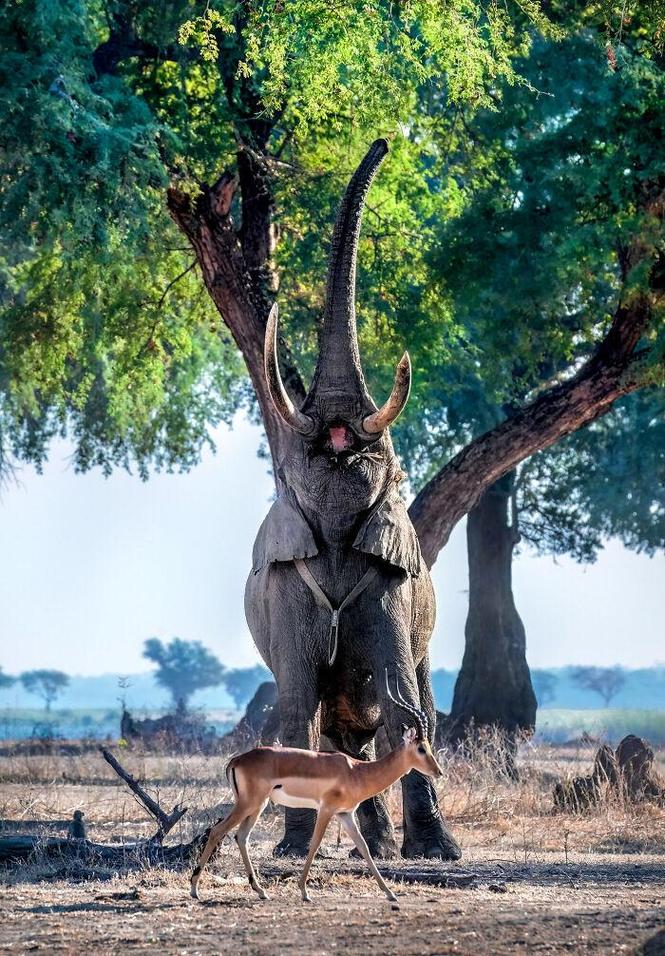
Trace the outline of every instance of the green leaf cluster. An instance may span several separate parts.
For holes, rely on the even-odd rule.
[[[420,88],[436,84],[452,102],[489,103],[489,88],[500,78],[516,81],[512,58],[530,45],[529,25],[550,29],[537,4],[500,6],[491,2],[373,4],[344,2],[333,6],[312,0],[278,2],[138,3],[127,0],[11,0],[0,10],[0,228],[0,470],[13,459],[42,463],[53,435],[67,431],[75,441],[76,468],[134,466],[145,476],[150,467],[189,467],[196,459],[211,427],[249,399],[242,368],[194,271],[187,271],[192,259],[166,212],[165,191],[169,182],[194,195],[235,160],[238,136],[251,143],[261,116],[266,120],[270,152],[285,159],[276,183],[279,225],[293,236],[303,218],[327,220],[339,199],[340,176],[375,133],[405,129],[415,119]],[[302,209],[302,171],[330,177],[329,206],[308,182],[310,209]],[[321,273],[304,298],[317,299]],[[378,324],[367,345],[382,335]]]

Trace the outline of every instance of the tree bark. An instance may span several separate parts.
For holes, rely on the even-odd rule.
[[[469,608],[465,631],[466,643],[462,667],[457,679],[447,735],[458,740],[472,721],[474,725],[496,725],[509,734],[534,728],[537,706],[526,658],[525,630],[513,600],[511,569],[513,550],[519,538],[515,524],[509,523],[509,508],[514,476],[511,472],[492,485],[468,514],[467,533],[469,571]]]
[[[261,275],[262,270],[255,257],[251,265],[247,262],[240,239],[231,214],[231,205],[238,183],[236,178],[226,173],[212,187],[206,186],[196,200],[175,188],[168,190],[168,205],[172,217],[191,243],[200,266],[204,282],[212,299],[243,357],[256,395],[272,456],[275,474],[287,447],[289,430],[277,413],[269,395],[264,372],[264,340],[266,323],[271,301]],[[304,389],[293,364],[286,356],[282,361],[283,378],[296,402],[304,400]],[[247,226],[245,231],[248,236],[257,234]]]

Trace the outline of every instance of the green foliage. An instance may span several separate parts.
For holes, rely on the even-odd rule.
[[[246,668],[227,669],[224,674],[223,682],[226,689],[234,701],[236,708],[241,709],[248,703],[261,683],[273,679],[270,673],[263,665],[255,665],[254,667]]]
[[[505,79],[512,83],[520,79],[513,66],[514,54],[527,51],[530,42],[529,23],[552,35],[555,31],[537,3],[505,4],[460,0],[446,3],[412,0],[399,4],[370,4],[349,0],[331,5],[321,0],[269,0],[246,4],[242,12],[234,2],[209,2],[201,15],[182,24],[178,38],[199,48],[204,61],[211,63],[225,56],[229,43],[240,41],[235,69],[238,77],[252,84],[267,114],[284,114],[291,130],[302,140],[307,135],[343,128],[351,121],[360,126],[376,126],[377,118],[392,125],[410,120],[416,87],[446,78],[447,95],[452,102],[491,103],[488,80]]]
[[[411,2],[400,5],[352,3],[332,6],[314,0],[196,5],[184,0],[168,4],[99,3],[88,0],[10,0],[0,12],[0,81],[4,92],[0,119],[0,223],[4,238],[0,248],[0,472],[13,457],[41,464],[53,435],[68,430],[76,445],[76,468],[136,466],[145,477],[149,467],[190,467],[208,438],[208,429],[249,399],[243,370],[194,271],[186,272],[192,261],[166,211],[165,188],[169,181],[194,194],[235,160],[238,134],[252,143],[258,117],[266,116],[270,151],[285,156],[284,169],[334,170],[345,150],[335,137],[351,129],[356,153],[378,132],[398,131],[411,121],[421,87],[436,86],[453,102],[490,103],[489,89],[500,78],[515,82],[512,57],[530,46],[530,25],[550,29],[538,5],[456,0],[451,4]],[[283,229],[297,229],[303,205],[292,183],[278,183]],[[321,215],[321,203],[311,191],[313,219]]]
[[[198,690],[220,684],[224,679],[225,669],[214,654],[197,641],[185,641],[177,637],[165,644],[155,637],[145,641],[143,656],[157,665],[155,680],[171,694],[175,709],[186,710],[190,697]]]
[[[16,678],[6,674],[5,674],[0,667],[0,690],[6,689],[12,686],[15,682]]]
[[[581,561],[593,561],[605,538],[615,536],[628,547],[652,555],[656,550],[665,548],[665,412],[662,395],[654,390],[644,390],[622,401],[605,417],[553,447],[533,457],[522,467],[518,481],[520,505],[519,529],[523,540],[539,551],[555,554],[569,554]]]
[[[505,90],[501,112],[482,111],[469,121],[463,135],[455,135],[454,118],[442,125],[437,135],[450,134],[446,179],[442,174],[439,188],[454,191],[459,212],[439,221],[438,245],[431,249],[441,297],[448,297],[458,328],[458,346],[443,367],[429,370],[435,386],[423,394],[426,416],[421,441],[410,456],[415,474],[423,479],[437,469],[448,452],[502,419],[543,384],[569,373],[594,348],[616,304],[622,274],[617,251],[639,232],[657,253],[663,246],[662,234],[652,235],[650,214],[644,210],[644,192],[665,179],[665,161],[658,142],[665,115],[665,74],[655,63],[626,51],[621,73],[608,71],[599,36],[582,30],[559,44],[535,41],[532,56],[521,66],[525,75],[543,93],[536,98],[520,87]]]
[[[341,191],[368,142],[380,133],[392,139],[391,155],[372,189],[362,237],[358,277],[360,340],[370,386],[377,399],[389,394],[395,361],[405,345],[412,355],[416,388],[394,436],[416,488],[473,436],[496,424],[548,382],[571,373],[604,332],[622,281],[618,251],[638,230],[653,254],[663,247],[644,211],[644,193],[663,179],[662,4],[551,3],[546,20],[540,3],[411,0],[402,4],[284,0],[101,4],[87,0],[11,0],[0,12],[0,141],[0,227],[0,471],[13,458],[41,465],[53,436],[66,432],[74,439],[76,468],[176,468],[195,464],[212,426],[252,402],[241,361],[166,210],[165,189],[170,182],[194,197],[224,169],[236,167],[238,145],[266,154],[280,240],[275,251],[285,332],[305,376],[313,369],[330,231]],[[518,482],[524,538],[537,547],[591,557],[602,535],[616,533],[635,547],[658,548],[662,540],[662,489],[647,490],[659,457],[649,449],[640,459],[638,503],[624,504],[612,489],[624,488],[638,449],[622,438],[644,415],[628,402],[608,420],[527,466]],[[650,417],[659,420],[660,393],[653,391]]]
[[[148,102],[117,75],[94,79],[91,56],[105,25],[96,4],[47,3],[29,0],[7,4],[0,14],[0,75],[6,106],[0,113],[0,136],[3,142],[0,216],[4,237],[0,252],[0,472],[11,456],[41,465],[53,435],[68,430],[75,443],[75,468],[136,466],[144,477],[150,464],[158,468],[189,467],[198,457],[212,424],[229,419],[245,394],[240,362],[192,268],[192,257],[164,209],[169,163],[175,160],[176,135],[159,121]]]
[[[586,666],[573,669],[572,679],[582,688],[593,691],[601,696],[607,708],[611,700],[619,691],[627,679],[621,667],[608,667]]]
[[[558,680],[557,675],[549,671],[541,670],[535,670],[531,672],[531,678],[533,687],[537,700],[539,709],[552,701],[556,698],[556,687]]]
[[[24,672],[20,675],[20,679],[26,691],[41,697],[44,702],[46,711],[50,711],[53,702],[69,684],[70,679],[68,675],[58,670],[41,669]]]
[[[416,485],[435,473],[452,453],[511,414],[544,386],[569,376],[592,351],[606,330],[623,282],[621,251],[638,234],[651,261],[664,250],[662,232],[655,230],[644,198],[665,184],[665,161],[658,142],[665,117],[665,75],[659,63],[624,46],[620,70],[609,71],[603,51],[603,36],[580,28],[560,44],[536,40],[531,57],[519,68],[542,95],[535,99],[524,87],[504,90],[501,112],[481,111],[469,119],[455,116],[440,118],[436,136],[446,135],[446,166],[434,180],[436,188],[454,197],[449,214],[436,220],[437,241],[428,250],[439,297],[449,310],[450,320],[439,325],[441,363],[429,340],[425,360],[416,362],[427,370],[426,384],[417,388],[410,410],[397,425],[396,438]],[[616,533],[629,546],[650,551],[665,544],[662,442],[663,392],[656,388],[624,401],[606,418],[526,463],[517,480],[517,501],[523,540],[543,551],[573,554],[581,560],[592,559],[603,538]],[[662,316],[657,316],[649,336],[652,366],[645,368],[645,383],[663,378]],[[631,278],[633,293],[647,280],[644,268]]]

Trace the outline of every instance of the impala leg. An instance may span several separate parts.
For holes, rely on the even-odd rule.
[[[346,832],[351,838],[355,844],[358,850],[365,860],[371,873],[381,889],[386,895],[391,902],[397,902],[397,898],[387,885],[378,870],[370,853],[366,842],[358,827],[353,813],[349,812],[346,812],[337,814],[339,819]]]
[[[267,900],[268,896],[258,879],[249,855],[247,844],[253,828],[266,805],[266,800],[256,812],[244,819],[240,825],[236,834],[236,840],[249,880],[250,886],[258,895],[260,899]]]
[[[198,899],[198,884],[202,871],[216,848],[226,835],[247,816],[247,810],[236,805],[225,819],[220,821],[211,828],[207,841],[200,855],[197,863],[192,873],[190,885],[190,893],[193,898]]]
[[[302,893],[302,899],[306,902],[311,902],[307,892],[307,880],[309,871],[314,857],[320,845],[332,815],[329,811],[320,809],[318,813],[307,857],[304,864],[299,883]]]

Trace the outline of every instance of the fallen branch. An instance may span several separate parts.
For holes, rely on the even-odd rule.
[[[0,863],[24,863],[37,858],[58,859],[68,861],[94,862],[99,864],[116,867],[141,865],[146,863],[171,865],[178,864],[187,865],[202,840],[198,837],[189,843],[164,847],[153,839],[129,844],[112,845],[98,844],[85,840],[75,840],[63,838],[46,838],[39,836],[26,834],[9,836],[0,838]]]
[[[171,814],[166,814],[155,800],[151,798],[131,774],[125,770],[112,753],[105,748],[100,747],[100,752],[105,760],[125,782],[131,790],[148,811],[158,822],[158,831],[150,840],[157,842],[161,842],[166,834],[171,830],[187,811],[187,808],[177,804]]]

